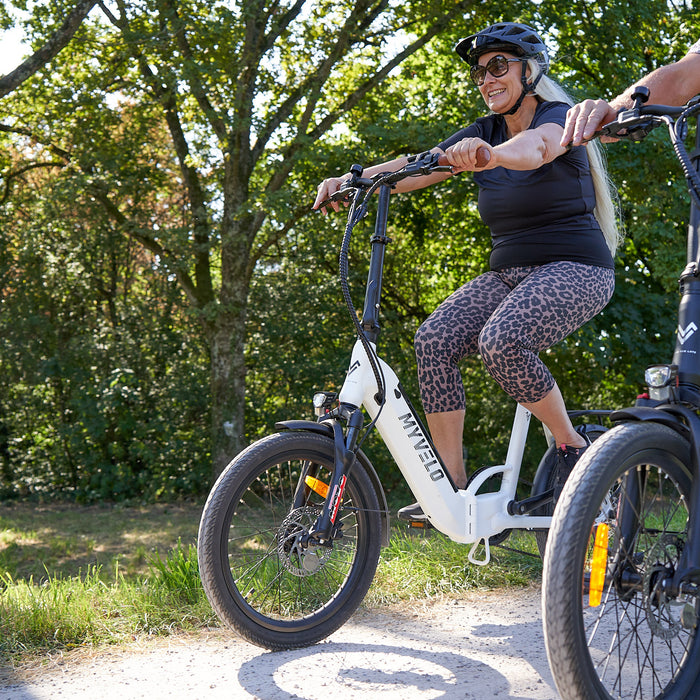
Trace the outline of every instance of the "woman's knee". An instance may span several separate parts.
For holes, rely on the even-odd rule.
[[[417,357],[425,357],[429,352],[429,347],[434,341],[435,335],[426,321],[419,327],[414,336],[414,349]]]
[[[478,350],[484,364],[488,367],[496,367],[510,362],[521,354],[523,349],[522,339],[513,335],[511,332],[502,330],[501,328],[486,325],[482,330],[478,339]]]
[[[467,352],[468,348],[465,348],[464,340],[459,333],[455,332],[457,329],[450,330],[443,325],[431,324],[429,317],[418,329],[414,337],[414,349],[419,362],[441,363],[456,364]]]

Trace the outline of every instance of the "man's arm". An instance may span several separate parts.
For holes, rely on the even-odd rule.
[[[569,110],[562,138],[561,145],[580,145],[584,140],[589,140],[600,126],[614,120],[619,109],[632,107],[632,94],[638,85],[646,86],[650,91],[649,103],[673,105],[682,105],[695,95],[700,93],[700,53],[691,51],[679,61],[659,68],[633,84],[623,93],[608,103],[603,100],[587,100],[574,106]]]
[[[611,106],[617,110],[632,106],[632,93],[638,85],[646,86],[650,91],[649,103],[672,105],[683,105],[694,96],[700,92],[700,53],[689,53],[676,63],[660,67],[636,83],[630,86],[626,91],[611,102]]]

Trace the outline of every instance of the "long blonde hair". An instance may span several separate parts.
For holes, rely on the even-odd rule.
[[[617,192],[608,175],[603,151],[597,139],[586,144],[586,148],[596,197],[596,206],[594,210],[594,214],[603,232],[606,243],[613,257],[623,238],[623,233],[617,225],[620,220],[620,210]],[[559,101],[573,106],[574,101],[562,87],[545,75],[541,75],[534,92],[538,96],[547,101]],[[530,76],[533,80],[542,71],[535,59],[528,59],[527,64],[530,69]]]

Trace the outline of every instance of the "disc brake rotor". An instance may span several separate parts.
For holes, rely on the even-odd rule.
[[[668,597],[663,588],[663,582],[673,575],[676,566],[680,558],[683,543],[677,536],[667,534],[660,538],[648,551],[645,556],[643,586],[644,594],[644,604],[647,622],[653,634],[667,640],[674,639],[683,628],[681,616],[685,602]]]
[[[304,577],[317,573],[332,554],[332,548],[311,545],[307,546],[302,546],[302,540],[316,521],[321,511],[321,507],[313,507],[307,506],[292,511],[281,524],[277,534],[277,550],[280,560],[285,568],[295,576]]]

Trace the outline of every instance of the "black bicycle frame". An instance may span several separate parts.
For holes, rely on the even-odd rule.
[[[687,545],[683,551],[679,567],[674,577],[673,588],[678,591],[686,581],[700,586],[700,420],[696,412],[700,406],[700,212],[692,196],[688,230],[687,265],[680,279],[682,297],[679,307],[678,331],[673,363],[678,366],[678,386],[680,402],[691,406],[693,410],[686,409],[685,419],[689,429],[691,440],[692,473],[691,510]],[[695,171],[700,171],[700,115],[696,120],[696,131],[695,148],[690,157]]]
[[[680,277],[681,297],[678,314],[678,328],[673,363],[677,368],[677,379],[670,391],[669,402],[653,407],[637,406],[613,413],[612,420],[638,420],[664,423],[680,433],[690,442],[692,483],[691,492],[691,506],[688,539],[672,581],[665,582],[669,595],[676,595],[687,585],[694,587],[700,586],[700,419],[696,413],[700,408],[700,212],[692,195],[687,244],[687,264]],[[638,513],[632,501],[620,504],[619,518],[621,534],[626,541],[631,543],[638,528]],[[700,173],[700,115],[696,120],[696,134],[695,149],[691,156],[693,167]],[[635,475],[633,479],[639,483],[632,484],[627,477],[625,482],[626,492],[639,494],[644,485],[643,477]]]

